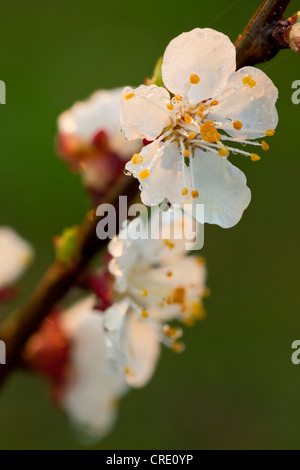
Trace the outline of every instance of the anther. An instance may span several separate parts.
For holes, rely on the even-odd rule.
[[[266,151],[270,148],[268,144],[264,141],[262,141],[261,146],[264,151]]]
[[[127,100],[128,100],[134,97],[135,95],[135,93],[131,92],[132,93],[128,93],[127,96],[126,94],[124,98]]]
[[[182,190],[182,195],[184,196],[188,194],[188,190],[185,186]]]
[[[243,83],[244,85],[248,85],[251,89],[252,88],[256,86],[256,82],[251,76],[247,76],[243,78]]]
[[[258,161],[262,158],[256,154],[252,153],[250,156],[251,160],[254,162]]]
[[[139,164],[143,162],[143,156],[139,154],[134,154],[131,160],[132,163],[135,164]]]
[[[237,130],[241,130],[243,126],[242,122],[241,122],[237,120],[238,121],[233,122],[233,127]]]
[[[190,79],[190,83],[193,84],[198,84],[200,81],[200,79],[198,75],[196,74],[191,74]]]
[[[148,312],[146,310],[142,309],[141,313],[141,317],[144,318],[148,318],[149,316]]]
[[[139,175],[142,180],[148,178],[150,175],[150,173],[148,169],[146,169],[142,171]]]

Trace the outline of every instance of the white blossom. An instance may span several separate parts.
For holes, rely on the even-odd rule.
[[[197,204],[201,203],[205,205],[205,222],[217,224],[226,228],[235,225],[240,219],[251,198],[251,194],[244,174],[229,162],[228,157],[230,152],[250,157],[253,162],[261,159],[258,155],[241,149],[237,144],[247,144],[261,147],[266,151],[269,146],[265,141],[259,142],[255,139],[273,135],[278,119],[275,105],[278,95],[278,91],[269,78],[260,70],[252,67],[245,67],[236,71],[236,49],[227,36],[208,28],[203,29],[197,28],[173,39],[167,47],[162,61],[162,77],[165,87],[142,85],[135,89],[128,87],[124,89],[121,104],[120,120],[124,135],[129,139],[145,138],[153,142],[146,146],[127,163],[126,169],[140,180],[142,201],[147,205],[156,205],[166,199],[172,204]]]
[[[122,296],[130,299],[132,308],[142,317],[148,316],[152,320],[162,322],[175,319],[184,320],[202,311],[201,299],[206,289],[206,269],[203,258],[188,255],[186,248],[186,241],[191,238],[192,226],[184,228],[183,224],[187,225],[188,216],[182,217],[181,209],[160,213],[161,219],[161,226],[157,234],[157,238],[144,238],[148,229],[148,220],[140,216],[135,219],[125,228],[120,232],[119,236],[110,242],[108,249],[113,258],[109,265],[110,272],[116,277],[115,290]],[[132,236],[137,232],[141,233],[136,239]],[[161,238],[167,232],[167,238]]]
[[[123,170],[122,163],[129,159],[133,152],[139,151],[141,147],[141,141],[129,142],[121,133],[119,121],[120,102],[123,88],[119,88],[111,90],[100,90],[96,92],[87,100],[75,103],[71,108],[60,115],[58,119],[58,150],[69,163],[73,169],[80,172],[84,185],[95,190],[103,190],[118,173]]]

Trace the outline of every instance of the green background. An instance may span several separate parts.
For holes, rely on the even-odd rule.
[[[206,303],[208,319],[185,332],[186,352],[180,356],[164,350],[155,376],[146,388],[131,392],[122,402],[118,421],[113,433],[98,445],[99,449],[245,449],[300,448],[300,408],[299,404],[300,368],[291,363],[291,342],[300,338],[299,271],[299,120],[300,106],[291,104],[292,82],[300,77],[299,57],[290,51],[282,51],[272,62],[261,66],[281,91],[278,106],[280,121],[269,152],[257,164],[236,155],[232,161],[245,171],[253,195],[252,202],[238,226],[228,230],[213,226],[206,226],[204,254],[207,258],[212,296]],[[57,115],[78,99],[83,99],[98,88],[110,88],[127,84],[138,85],[150,72],[170,39],[197,26],[214,28],[228,34],[233,41],[244,27],[260,2],[219,0],[190,2],[153,0],[149,2],[134,0],[108,2],[67,0],[63,1],[6,0],[1,3],[0,58],[0,78],[7,84],[7,104],[1,107],[0,144],[0,225],[11,225],[35,245],[36,261],[22,281],[20,302],[27,297],[53,257],[52,240],[63,228],[81,222],[87,209],[87,202],[78,177],[72,175],[54,153],[54,139]],[[82,447],[64,415],[51,405],[44,382],[19,372],[11,377],[0,396],[0,447],[6,449],[73,449]],[[299,5],[294,0],[288,13],[293,14]]]

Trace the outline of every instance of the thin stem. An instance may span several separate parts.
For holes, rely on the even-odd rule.
[[[29,300],[26,305],[15,314],[10,316],[7,322],[0,333],[0,337],[6,344],[7,365],[0,367],[0,383],[4,380],[13,369],[18,365],[20,353],[28,339],[37,329],[45,317],[51,312],[53,308],[66,294],[75,283],[78,277],[94,256],[104,248],[107,242],[106,240],[101,240],[97,237],[96,228],[101,218],[96,217],[91,221],[86,219],[80,227],[78,234],[77,258],[69,265],[65,265],[58,262],[54,262],[47,271]],[[133,199],[137,192],[137,180],[124,175],[119,184],[115,186],[102,202],[108,204],[113,204],[118,214],[119,196],[121,194],[127,196],[129,202]],[[117,217],[117,232],[119,230]]]
[[[283,15],[291,0],[265,0],[260,7],[241,35],[238,38],[235,44],[237,52],[237,60],[238,68],[267,61],[273,58],[277,53],[281,49],[289,47],[287,38],[289,29],[296,20],[291,18],[285,22],[281,22]]]

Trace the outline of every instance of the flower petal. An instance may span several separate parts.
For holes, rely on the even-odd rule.
[[[241,218],[244,211],[250,203],[251,197],[251,193],[246,184],[246,178],[243,172],[233,165],[225,158],[223,158],[214,153],[206,152],[196,148],[193,162],[195,189],[199,192],[199,197],[193,200],[194,210],[197,203],[204,204],[205,222],[218,225],[224,228],[228,228],[237,224]]]
[[[227,123],[223,129],[231,136],[243,139],[253,139],[265,136],[268,129],[275,129],[278,122],[278,114],[275,106],[278,96],[278,91],[269,77],[262,71],[253,67],[245,67],[231,75],[228,81],[228,86],[219,99],[220,105],[213,107],[213,112],[209,115],[209,119]],[[236,121],[240,121],[243,125],[241,130],[236,130],[231,123]]]
[[[123,92],[121,102],[120,120],[123,133],[130,140],[132,139],[145,138],[149,140],[153,140],[161,134],[162,130],[170,124],[170,113],[167,108],[167,105],[170,104],[170,96],[168,92],[165,88],[154,85],[147,86],[142,85],[135,89],[126,87]]]
[[[62,314],[62,326],[72,341],[72,351],[70,359],[70,374],[64,392],[61,404],[71,417],[74,422],[82,427],[92,435],[103,436],[111,430],[116,418],[116,407],[114,402],[128,389],[123,374],[110,371],[107,365],[106,347],[104,343],[103,322],[103,315],[93,309],[96,299],[92,296],[78,302]]]
[[[196,28],[191,31],[180,35],[171,41],[167,47],[164,54],[162,66],[162,77],[165,85],[172,93],[183,95],[186,91],[186,86],[190,84],[190,79],[191,75],[196,74],[200,79],[199,83],[191,85],[188,95],[192,103],[197,103],[203,100],[208,99],[218,94],[225,88],[228,78],[236,70],[236,54],[234,46],[226,35],[209,28]]]
[[[132,377],[130,381],[130,385],[136,388],[144,387],[151,378],[155,370],[160,353],[160,342],[156,326],[148,321],[142,321],[132,313],[128,319],[128,366],[132,373]]]
[[[169,200],[171,204],[182,204],[185,198],[181,195],[183,185],[182,181],[181,158],[177,142],[169,143],[154,142],[144,147],[141,152],[143,158],[143,162],[139,164],[135,164],[130,161],[126,164],[126,169],[132,173],[140,182],[142,187],[141,198],[143,203],[147,205],[156,205],[160,203],[165,199]],[[146,178],[140,177],[142,172],[149,169],[149,176]]]
[[[0,289],[1,289],[9,285],[18,279],[23,273],[26,268],[27,268],[33,257],[33,251],[32,247],[15,232],[11,229],[7,227],[0,227],[0,234]]]
[[[109,140],[109,145],[112,150],[122,157],[126,158],[140,147],[140,142],[129,143],[122,134],[120,128],[119,119],[120,105],[123,88],[118,88],[111,90],[100,90],[94,93],[88,100],[76,103],[68,110],[62,113],[58,119],[58,129],[60,135],[71,137],[78,138],[86,145],[91,145],[94,137],[101,131],[105,132]]]

